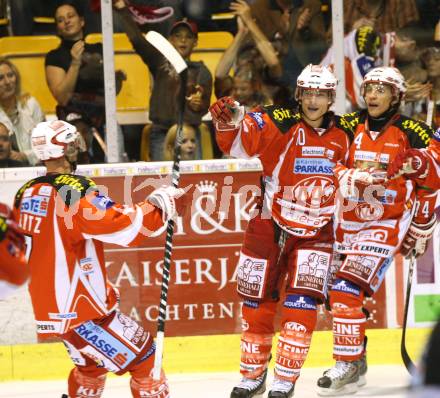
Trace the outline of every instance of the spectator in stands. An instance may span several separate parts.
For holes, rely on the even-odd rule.
[[[90,44],[84,42],[84,19],[74,5],[64,1],[55,11],[55,21],[58,34],[62,40],[60,46],[47,54],[45,64],[46,78],[50,91],[58,102],[57,111],[58,118],[67,121],[72,113],[81,115],[87,129],[81,133],[92,146],[88,148],[91,163],[102,163],[106,157],[102,144],[105,134],[104,127],[105,117],[104,80],[103,68],[102,43]],[[125,75],[120,69],[116,74],[116,93],[120,91]],[[123,146],[122,133],[119,129],[118,142],[121,160],[124,151]]]
[[[4,58],[0,58],[0,122],[4,124],[9,132],[12,148],[11,155],[11,159],[30,164],[35,165],[38,161],[31,148],[31,131],[38,123],[45,120],[43,112],[37,100],[28,94],[21,91],[21,81],[20,74],[16,66],[11,62]]]
[[[180,155],[182,160],[197,160],[201,158],[197,156],[197,150],[196,129],[191,125],[185,123],[183,126],[182,133],[181,151]],[[165,138],[163,159],[169,161],[174,159],[174,149],[178,125],[174,124],[168,131]]]
[[[353,0],[349,1],[344,1],[344,24],[345,32],[349,32],[362,26],[368,25],[372,27],[380,33],[392,32],[404,27],[411,23],[415,22],[419,20],[419,15],[415,0]]]
[[[281,62],[283,66],[283,80],[284,86],[295,87],[297,77],[304,67],[310,63],[317,64],[322,58],[327,47],[325,41],[325,27],[322,13],[320,0],[305,0],[301,1],[283,0],[255,0],[251,6],[252,14],[261,30],[269,40],[280,39],[282,46],[280,53]]]
[[[381,41],[380,37],[371,26],[366,25],[358,28],[352,31],[344,37],[344,54],[345,80],[347,104],[347,110],[353,111],[362,108],[366,107],[365,102],[361,94],[360,88],[364,77],[375,65],[379,56]],[[334,49],[332,45],[320,65],[329,66],[334,64]]]
[[[53,27],[52,23],[46,23],[38,25],[35,21],[35,17],[52,17],[56,9],[63,1],[58,0],[15,0],[9,1],[10,5],[12,31],[13,35],[20,35],[49,34]],[[90,8],[90,0],[72,0],[76,7],[84,13],[87,29],[86,33],[97,32],[101,32],[101,23],[100,16],[93,13]]]
[[[397,30],[395,37],[394,52],[395,50],[395,66],[400,70],[406,81],[407,89],[405,96],[405,103],[402,111],[406,116],[418,118],[418,114],[421,112],[426,100],[430,96],[432,85],[428,80],[428,72],[423,64],[421,60],[421,53],[415,39],[415,29],[411,26]]]
[[[232,43],[225,51],[216,68],[215,75],[215,93],[218,99],[225,96],[231,96],[249,110],[259,105],[266,104],[269,102],[263,94],[263,85],[261,74],[266,65],[267,74],[273,76],[276,80],[281,76],[282,70],[280,62],[275,50],[254,21],[250,12],[250,8],[243,0],[232,5],[237,16],[238,31]],[[255,48],[259,51],[252,53],[252,58],[248,58],[249,49],[243,52],[243,46],[249,33],[253,40],[252,49]],[[233,77],[229,75],[231,68],[235,63],[235,72]],[[259,69],[260,62],[257,59],[263,58]]]
[[[10,140],[9,131],[5,124],[0,123],[0,168],[15,167],[19,167],[28,166],[28,162],[24,161],[15,160],[13,157],[13,153],[11,149],[11,144]]]
[[[430,47],[425,50],[422,54],[422,59],[428,74],[428,80],[432,86],[431,98],[434,102],[435,106],[434,119],[433,124],[436,126],[440,126],[440,49],[437,47]]]
[[[150,100],[149,117],[152,122],[152,126],[150,134],[150,160],[157,161],[163,159],[163,149],[165,137],[169,128],[177,122],[178,108],[178,102],[175,94],[178,90],[180,83],[177,75],[166,59],[149,43],[144,38],[139,28],[133,20],[123,0],[115,0],[114,5],[117,13],[121,16],[124,28],[134,48],[148,67],[154,79],[153,89]],[[202,118],[207,112],[209,106],[212,89],[212,77],[210,72],[203,62],[194,62],[190,60],[190,56],[197,44],[198,31],[194,24],[185,20],[174,23],[169,36],[169,40],[188,64],[188,81],[186,89],[186,103],[184,115],[184,121],[197,129],[201,122]]]

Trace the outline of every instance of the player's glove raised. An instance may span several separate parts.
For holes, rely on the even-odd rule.
[[[410,226],[406,235],[403,241],[400,251],[404,257],[409,257],[413,253],[416,258],[424,254],[428,246],[429,241],[432,236],[437,223],[436,222],[436,216],[434,215],[428,222],[423,224],[419,224],[413,221]]]
[[[178,202],[181,202],[183,197],[185,193],[185,190],[171,186],[164,186],[155,190],[147,197],[147,201],[162,210],[162,217],[164,222],[165,222],[173,218],[178,212],[179,205]]]
[[[235,101],[230,97],[223,97],[210,106],[209,111],[216,126],[219,129],[218,127],[224,127],[235,128],[239,126],[241,122],[244,118],[245,113],[244,106],[242,106],[236,101]]]
[[[402,175],[410,179],[422,178],[426,177],[429,168],[429,164],[426,156],[422,150],[416,149],[409,149],[402,153],[399,153],[390,165],[388,169],[388,178],[394,178],[398,177]]]

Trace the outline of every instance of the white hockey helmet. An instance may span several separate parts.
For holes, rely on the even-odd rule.
[[[38,159],[44,161],[58,159],[65,156],[67,145],[73,143],[79,138],[79,133],[76,128],[76,127],[62,120],[54,120],[56,121],[44,122],[40,122],[32,131],[31,140],[32,148]]]
[[[398,96],[399,101],[402,99],[407,89],[406,86],[405,79],[398,69],[393,67],[377,67],[368,72],[364,77],[361,87],[361,94],[364,98],[365,94],[365,88],[368,83],[376,83],[389,85],[393,89],[393,93]]]
[[[336,78],[329,68],[325,66],[308,64],[297,78],[297,88],[295,97],[298,101],[299,97],[299,89],[307,89],[330,90],[334,95],[336,88],[338,82]]]

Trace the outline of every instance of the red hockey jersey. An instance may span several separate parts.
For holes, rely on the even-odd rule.
[[[338,205],[336,239],[339,249],[347,253],[360,254],[374,254],[384,257],[389,257],[399,245],[408,227],[411,220],[415,200],[427,202],[426,216],[428,220],[434,211],[432,193],[422,189],[417,189],[415,183],[402,177],[385,182],[384,191],[373,201],[368,201],[361,195],[355,198],[346,199]],[[389,164],[393,161],[397,154],[411,148],[423,148],[427,146],[434,131],[422,122],[413,120],[403,115],[395,115],[389,123],[379,132],[369,131],[366,111],[343,115],[342,121],[353,129],[354,139],[350,147],[348,160],[346,166],[340,164],[334,169],[337,175],[347,168],[367,169],[372,168],[386,172]]]
[[[14,212],[20,227],[26,236],[27,253],[31,275],[29,289],[37,325],[37,333],[51,335],[61,334],[86,321],[100,317],[110,312],[117,304],[117,293],[108,283],[104,259],[103,242],[112,243],[124,246],[134,246],[142,244],[149,236],[163,226],[161,210],[146,202],[138,203],[132,207],[116,204],[109,198],[100,194],[92,180],[84,177],[68,174],[51,174],[29,181],[17,192],[14,205]]]
[[[259,158],[263,168],[264,196],[265,210],[281,227],[293,235],[304,237],[313,237],[332,219],[334,211],[334,197],[336,189],[336,182],[333,172],[334,165],[339,162],[345,163],[350,140],[349,131],[342,126],[339,117],[329,114],[328,127],[324,129],[314,129],[304,122],[298,114],[294,114],[290,109],[274,106],[269,106],[247,114],[238,129],[225,129],[222,125],[217,126],[216,138],[221,149],[226,153],[238,158]]]

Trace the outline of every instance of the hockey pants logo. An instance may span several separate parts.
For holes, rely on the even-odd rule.
[[[76,393],[76,398],[97,398],[101,397],[102,394],[104,389],[103,387],[97,389],[85,387],[80,385]]]

